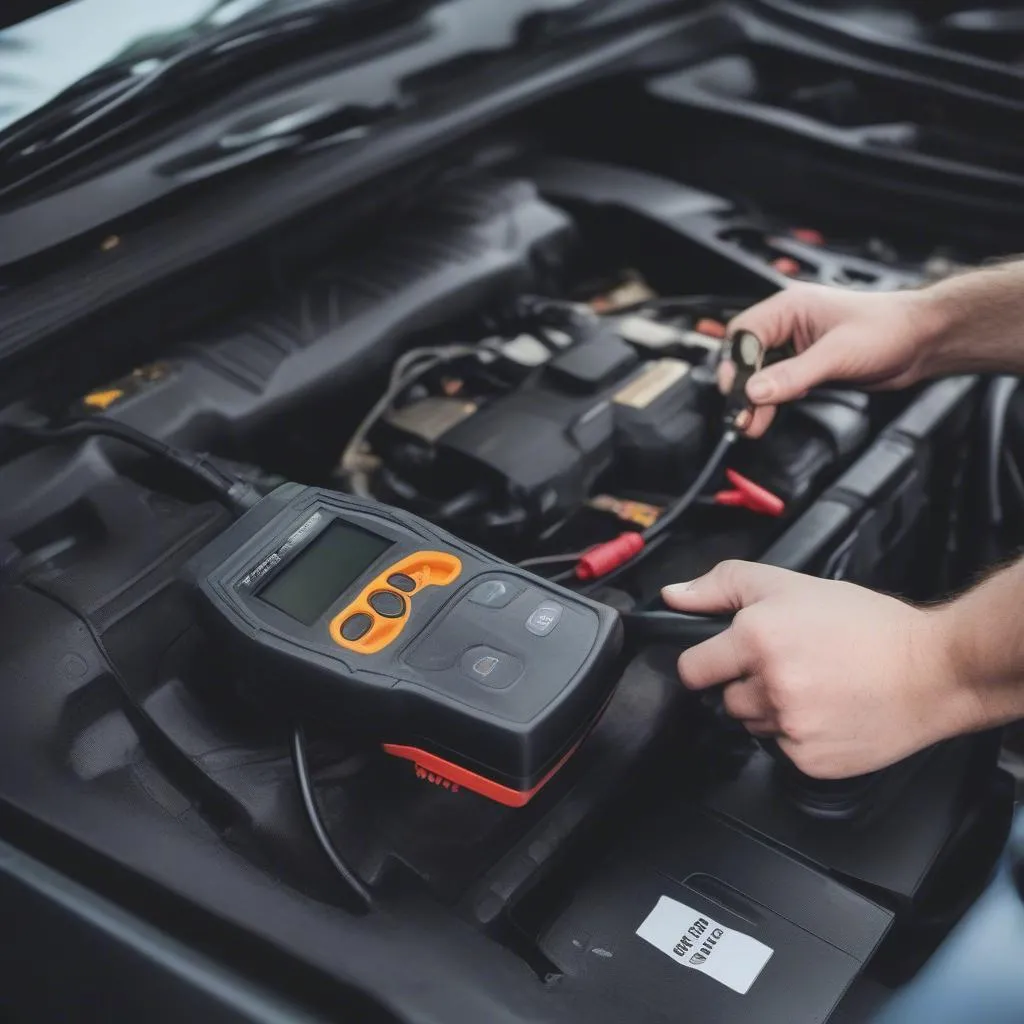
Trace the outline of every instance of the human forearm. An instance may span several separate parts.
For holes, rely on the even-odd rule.
[[[998,726],[1024,717],[1024,562],[1020,562],[995,575],[960,598],[935,610],[936,635],[947,656],[952,676],[956,681],[956,699],[950,703],[948,729],[949,734]]]
[[[921,333],[921,376],[939,376],[957,373],[989,372],[1024,373],[1024,260],[1016,260],[952,277],[914,294]]]

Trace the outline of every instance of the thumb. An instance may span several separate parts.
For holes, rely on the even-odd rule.
[[[800,574],[773,566],[736,560],[729,560],[720,563],[707,574],[691,582],[666,586],[661,595],[667,605],[677,611],[693,614],[719,614],[738,611],[786,588],[800,578]]]
[[[827,344],[827,334],[803,353],[761,370],[750,379],[747,388],[748,398],[757,405],[776,405],[799,399],[814,387],[836,378],[839,371],[834,346]]]

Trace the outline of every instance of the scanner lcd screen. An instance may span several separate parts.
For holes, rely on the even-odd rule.
[[[368,569],[393,543],[388,539],[335,519],[289,564],[274,577],[258,594],[260,599],[307,626],[311,626],[328,610],[338,597]]]

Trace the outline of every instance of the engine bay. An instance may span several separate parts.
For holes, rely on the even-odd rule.
[[[715,22],[692,60],[557,95],[460,147],[383,205],[309,250],[262,247],[209,274],[243,282],[214,314],[189,315],[173,281],[158,309],[178,310],[139,341],[141,309],[82,338],[97,351],[0,411],[0,424],[111,421],[209,461],[264,496],[290,481],[410,512],[465,543],[624,614],[658,608],[661,586],[695,577],[726,558],[753,559],[930,602],[963,586],[982,565],[975,534],[976,433],[987,382],[955,377],[897,395],[825,387],[786,407],[763,440],[739,440],[714,464],[725,429],[719,371],[731,319],[793,281],[878,291],[912,287],[1008,252],[1023,206],[1015,161],[1000,112],[931,101],[920,82],[901,91],[823,50],[798,59],[752,14]],[[72,440],[0,450],[0,606],[9,640],[0,651],[0,828],[114,893],[303,999],[327,1007],[355,989],[368,994],[364,1020],[858,1021],[920,968],[985,884],[1008,832],[1014,785],[998,765],[999,736],[958,739],[877,777],[819,786],[775,758],[714,706],[681,691],[672,644],[652,642],[629,662],[602,713],[570,758],[524,807],[508,807],[382,749],[378,738],[326,715],[305,722],[312,784],[332,844],[357,881],[344,885],[312,832],[293,764],[287,720],[246,697],[246,671],[197,616],[181,570],[229,526],[230,516],[182,472],[87,428]],[[678,942],[663,937],[690,915],[703,965],[717,943],[755,937],[757,968],[680,970]],[[594,110],[621,124],[621,133],[594,130]],[[860,165],[835,154],[855,141]]]

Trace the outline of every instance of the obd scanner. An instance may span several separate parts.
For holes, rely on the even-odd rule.
[[[202,617],[220,650],[231,659],[239,680],[295,723],[314,720],[329,731],[372,736],[389,755],[411,761],[419,776],[475,792],[510,807],[523,807],[568,760],[604,710],[629,656],[654,644],[691,647],[728,628],[732,619],[647,611],[623,614],[502,561],[405,511],[327,490],[286,483],[260,501],[190,561],[184,574],[199,599]],[[813,817],[855,817],[866,804],[876,805],[893,776],[906,775],[913,762],[861,779],[819,784],[798,772],[773,742],[762,744],[780,765],[780,780],[792,801]]]
[[[200,600],[201,614],[218,648],[234,661],[238,673],[294,720],[373,736],[388,754],[411,761],[419,774],[469,789],[508,806],[523,806],[568,759],[606,705],[622,671],[623,627],[617,612],[503,562],[404,511],[326,490],[285,483],[261,501],[191,560],[184,573]]]

